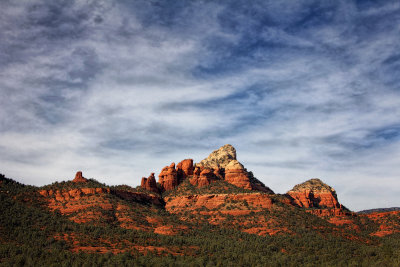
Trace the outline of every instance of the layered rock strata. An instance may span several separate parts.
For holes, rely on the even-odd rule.
[[[343,215],[348,213],[347,209],[342,206],[339,202],[337,198],[336,192],[333,188],[326,184],[319,179],[315,178],[307,181],[301,184],[296,185],[293,189],[287,192],[287,194],[291,199],[293,204],[305,208],[312,208],[307,212],[320,216],[338,216]]]
[[[328,185],[324,183],[319,179],[311,179],[301,184],[297,185],[291,190],[287,194],[291,196],[296,204],[301,207],[310,208],[341,208],[337,198],[336,192],[333,188]]]
[[[226,166],[225,171],[225,180],[229,183],[242,188],[251,190],[252,188],[249,178],[247,175],[247,173],[244,168],[243,165],[236,160],[233,160]]]

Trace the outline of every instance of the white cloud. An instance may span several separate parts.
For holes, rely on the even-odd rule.
[[[353,7],[333,9],[332,21],[324,22],[323,14],[316,13],[303,27],[299,24],[312,9],[297,3],[287,8],[283,16],[272,3],[256,8],[260,13],[266,7],[273,25],[260,25],[262,18],[255,16],[250,22],[242,10],[212,3],[183,8],[174,20],[157,13],[158,20],[145,21],[147,15],[156,15],[156,10],[148,6],[142,9],[122,6],[118,4],[78,2],[71,6],[53,6],[62,12],[61,23],[53,25],[50,9],[42,8],[27,16],[30,3],[1,9],[2,45],[10,54],[8,61],[0,66],[0,124],[1,172],[28,183],[40,185],[72,177],[75,171],[83,170],[85,175],[107,183],[137,185],[142,177],[161,170],[164,165],[190,157],[198,162],[219,146],[230,143],[237,148],[239,160],[260,179],[277,192],[282,193],[308,178],[319,177],[337,189],[340,201],[355,210],[396,204],[398,165],[399,142],[397,138],[387,140],[379,136],[381,130],[399,125],[399,93],[386,81],[398,74],[396,68],[383,75],[379,70],[383,61],[398,52],[398,28],[392,27],[384,31],[373,31],[368,35],[358,28],[361,19],[374,15],[383,25],[390,18],[381,17],[392,9],[387,7],[359,11]],[[387,202],[382,201],[378,192],[374,198],[373,189],[388,190]],[[234,18],[233,25],[223,20],[226,11]],[[17,16],[23,19],[17,23],[13,19]],[[29,30],[24,29],[23,24],[29,25]],[[13,50],[18,44],[23,48]]]

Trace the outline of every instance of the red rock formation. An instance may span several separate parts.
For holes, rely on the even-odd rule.
[[[159,182],[164,191],[170,190],[174,188],[178,185],[178,181],[177,172],[175,169],[175,163],[173,163],[169,166],[164,167],[159,175]]]
[[[39,194],[45,197],[52,197],[54,196],[57,200],[57,198],[61,201],[72,199],[80,199],[82,195],[93,195],[97,193],[98,194],[109,194],[110,192],[110,188],[75,188],[77,189],[72,189],[64,191],[62,190],[56,190],[56,191],[49,189],[51,190],[41,190],[40,189]]]
[[[252,188],[249,178],[242,164],[240,164],[237,160],[233,160],[226,166],[225,171],[225,180],[229,183],[242,188],[251,190]]]
[[[155,175],[154,173],[150,173],[152,174],[148,177],[146,187],[147,185],[147,190],[152,191],[158,193],[157,183],[156,182]]]
[[[186,179],[188,176],[193,175],[194,168],[193,165],[193,159],[186,159],[178,163],[176,167],[178,175],[178,181],[179,183]]]
[[[318,179],[311,179],[301,184],[297,185],[291,190],[287,193],[293,198],[294,203],[301,207],[310,208],[328,208],[341,209],[341,206],[338,201],[335,190],[331,187],[324,183]]]
[[[217,208],[221,211],[226,209],[220,206],[235,200],[241,207],[242,211],[247,210],[251,211],[257,208],[264,209],[272,207],[273,203],[271,197],[265,194],[261,193],[244,193],[242,194],[216,194],[194,195],[187,196],[169,197],[165,199],[166,203],[166,209],[173,213],[186,210],[193,210],[200,209],[204,207],[210,210]],[[246,202],[249,208],[242,204]]]
[[[74,179],[73,180],[74,183],[85,182],[89,181],[88,180],[82,176],[82,172],[80,171],[79,170],[76,174]]]
[[[253,176],[251,172],[249,174],[247,171],[236,159],[236,151],[234,147],[228,144],[221,147],[217,150],[213,151],[208,157],[195,165],[202,170],[206,168],[213,170],[214,174],[214,179],[219,179],[224,180],[236,186],[247,189],[260,191],[272,194],[274,193],[271,189],[267,187],[261,182]],[[195,173],[192,180],[191,178],[191,183],[195,185],[199,184],[200,175],[199,177]],[[206,179],[200,183],[205,184],[207,183]],[[208,183],[211,181],[208,178]]]
[[[185,174],[186,176],[193,175],[194,168],[193,167],[193,159],[186,159],[177,164],[177,168],[178,170],[182,170]]]
[[[198,185],[199,180],[201,172],[201,168],[198,166],[196,166],[193,173],[193,177],[190,179],[190,183],[195,186]]]
[[[150,173],[152,174],[147,178],[143,177],[141,182],[141,186],[142,188],[152,192],[158,193],[159,192],[157,186],[155,178],[154,173]]]
[[[141,184],[141,188],[146,189],[147,178],[146,177],[142,177]]]
[[[292,204],[300,207],[307,208],[313,208],[305,211],[310,213],[321,217],[332,216],[336,216],[351,215],[351,213],[341,205],[338,201],[336,193],[334,189],[320,180],[318,179],[311,179],[301,184],[297,185],[291,190],[287,194],[288,197],[291,198]]]
[[[197,183],[199,187],[205,186],[210,184],[213,180],[216,180],[216,177],[214,173],[214,170],[207,168],[206,168],[202,170],[198,179],[198,181]]]
[[[379,224],[379,229],[375,232],[369,235],[381,237],[389,235],[400,232],[400,213],[399,209],[394,211],[379,211],[366,214],[359,215],[361,216],[369,218],[369,219],[374,221],[378,226]]]

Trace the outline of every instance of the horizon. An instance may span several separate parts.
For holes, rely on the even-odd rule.
[[[397,0],[378,3],[371,1],[337,1],[330,3],[315,1],[264,1],[224,3],[216,1],[182,3],[174,1],[70,1],[51,3],[47,1],[2,1],[0,9],[0,173],[25,184],[43,185],[58,181],[72,179],[76,171],[81,170],[84,175],[110,185],[123,184],[136,186],[153,171],[158,175],[164,166],[189,158],[199,162],[220,146],[230,143],[236,148],[238,160],[261,181],[277,193],[285,193],[296,185],[312,178],[319,178],[336,190],[340,203],[354,211],[400,206],[400,28],[400,4]]]

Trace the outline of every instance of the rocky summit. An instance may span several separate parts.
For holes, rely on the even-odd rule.
[[[193,165],[193,159],[187,159],[183,160],[175,166],[175,163],[171,163],[170,165],[163,168],[160,173],[158,182],[163,192],[171,190],[175,188],[188,178],[192,185],[199,187],[207,186],[214,182],[221,180],[241,188],[249,190],[256,190],[270,193],[274,192],[253,176],[253,174],[248,172],[240,162],[236,160],[236,149],[231,145],[227,144],[214,151],[205,159],[200,162]],[[142,188],[146,189],[146,185],[145,180],[142,180]]]
[[[84,183],[88,181],[87,179],[83,177],[82,172],[83,171],[78,171],[76,174],[74,179],[73,180],[74,183]]]
[[[214,151],[206,158],[201,161],[197,164],[195,164],[204,168],[209,168],[213,169],[224,168],[233,160],[236,160],[236,150],[232,145],[228,144],[227,144]]]
[[[288,191],[287,193],[293,200],[293,202],[301,207],[310,208],[327,208],[326,212],[334,213],[339,214],[343,212],[343,207],[338,201],[337,197],[336,192],[333,188],[326,184],[319,179],[315,178],[307,181],[301,184],[294,186],[292,190]]]
[[[397,266],[400,261],[400,210],[371,211],[366,214],[355,213],[340,204],[335,190],[319,179],[311,179],[295,186],[285,194],[277,194],[259,180],[237,160],[235,147],[225,144],[199,163],[189,159],[167,165],[159,173],[157,182],[155,172],[141,179],[141,184],[135,188],[125,185],[108,186],[93,179],[84,178],[81,171],[77,172],[74,179],[39,187],[23,185],[0,174],[0,256],[0,266],[59,266],[61,261],[64,265],[89,266],[97,265],[113,266],[117,263],[126,266],[336,266]],[[339,263],[337,254],[346,260]]]

